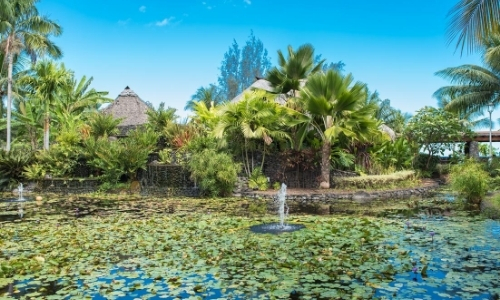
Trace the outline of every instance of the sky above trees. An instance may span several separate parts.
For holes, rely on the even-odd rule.
[[[457,0],[385,1],[360,0],[356,1],[327,1],[313,0],[302,2],[253,0],[145,1],[91,0],[79,1],[42,0],[38,6],[41,14],[48,16],[64,28],[63,36],[53,39],[64,51],[63,62],[79,76],[94,76],[93,86],[98,90],[107,90],[114,99],[126,86],[130,86],[141,98],[158,106],[160,102],[178,109],[179,115],[186,116],[184,106],[199,87],[216,83],[221,63],[234,38],[241,47],[245,43],[252,30],[255,36],[263,42],[273,65],[277,64],[277,50],[285,51],[288,45],[295,47],[309,42],[327,62],[343,61],[345,73],[352,73],[355,79],[367,83],[370,89],[378,91],[382,99],[389,98],[393,107],[412,113],[426,105],[438,106],[432,94],[448,82],[434,75],[436,71],[463,64],[482,64],[479,54],[460,56],[453,44],[448,46],[446,37],[447,15]]]

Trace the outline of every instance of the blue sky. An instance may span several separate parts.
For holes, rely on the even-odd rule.
[[[438,70],[463,64],[482,64],[478,54],[460,56],[453,46],[446,43],[447,12],[459,0],[384,1],[362,0],[311,0],[307,1],[221,0],[142,0],[137,1],[97,0],[76,1],[70,0],[41,0],[38,6],[40,13],[58,22],[64,29],[63,36],[54,39],[64,52],[63,62],[79,76],[94,76],[94,88],[109,92],[110,98],[115,98],[128,85],[143,99],[157,106],[161,102],[178,109],[179,115],[186,116],[183,107],[197,88],[216,82],[223,56],[234,39],[243,46],[252,30],[257,38],[261,39],[271,58],[272,64],[276,63],[276,51],[291,45],[295,48],[304,43],[311,43],[322,57],[332,62],[344,61],[346,72],[352,73],[355,79],[367,83],[371,90],[377,90],[383,99],[388,98],[393,106],[405,112],[413,113],[425,105],[436,106],[436,100],[432,97],[433,91],[449,83],[433,74]]]

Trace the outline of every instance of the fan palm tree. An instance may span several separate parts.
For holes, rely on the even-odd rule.
[[[30,74],[19,79],[19,82],[26,85],[32,94],[37,94],[42,99],[43,103],[45,116],[44,119],[44,150],[49,150],[50,119],[50,106],[54,105],[54,103],[62,89],[70,83],[73,76],[72,72],[65,68],[64,64],[59,65],[51,61],[41,61],[34,66]]]
[[[217,86],[211,83],[208,87],[200,87],[187,103],[183,110],[193,110],[197,102],[204,102],[207,107],[216,106],[223,103],[224,101],[220,92]]]
[[[267,75],[267,79],[274,88],[276,93],[287,94],[291,94],[294,98],[296,95],[296,91],[299,91],[305,80],[308,76],[322,70],[322,65],[325,60],[321,60],[316,65],[314,62],[314,49],[312,45],[308,44],[304,44],[295,51],[293,50],[292,46],[288,46],[288,55],[287,59],[282,52],[278,49],[278,61],[279,67],[275,67],[268,71]]]
[[[36,0],[12,0],[6,1],[2,0],[0,18],[0,33],[2,37],[2,50],[7,61],[7,76],[8,80],[7,85],[7,132],[6,151],[10,151],[11,133],[11,117],[12,95],[13,73],[14,57],[23,52],[27,53],[34,59],[38,56],[48,54],[55,58],[62,56],[61,50],[49,39],[50,35],[59,36],[62,32],[61,27],[56,23],[45,17],[39,15],[37,8],[35,6]]]
[[[466,47],[469,53],[480,48],[482,41],[494,32],[498,31],[500,22],[500,0],[459,0],[457,4],[450,10],[449,15],[451,19],[448,28],[448,37],[450,43],[457,39],[456,48],[461,50],[461,54]]]
[[[489,103],[493,103],[496,107],[500,102],[500,34],[494,34],[483,41],[485,51],[483,58],[485,65],[484,67],[470,64],[453,67],[438,71],[434,74],[449,80],[453,85],[443,87],[437,90],[434,95],[438,100],[443,103],[446,110],[457,113],[463,116],[483,112]]]
[[[366,105],[367,94],[365,85],[359,82],[353,83],[353,78],[350,74],[344,77],[337,71],[329,70],[325,73],[318,73],[310,76],[305,86],[301,92],[301,98],[312,119],[312,124],[320,136],[322,141],[321,158],[321,174],[322,180],[321,187],[325,188],[329,188],[330,176],[330,156],[332,143],[340,137],[346,137],[351,139],[364,140],[369,140],[371,134],[377,132],[378,122],[373,116],[374,110],[374,105]]]

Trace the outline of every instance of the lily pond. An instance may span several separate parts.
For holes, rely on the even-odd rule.
[[[42,201],[0,201],[0,298],[5,299],[499,299],[500,288],[500,222],[454,210],[449,198],[415,199],[394,201],[384,200],[357,207],[343,206],[329,208],[334,214],[318,215],[292,210],[287,222],[305,226],[301,230],[279,234],[257,234],[248,229],[254,225],[276,222],[277,216],[269,212],[265,202],[236,199],[168,199],[112,195],[100,196],[54,196]]]

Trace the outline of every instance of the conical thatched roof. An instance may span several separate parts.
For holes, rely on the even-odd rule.
[[[103,112],[108,114],[112,114],[114,118],[121,118],[122,120],[119,126],[120,131],[123,133],[138,126],[146,124],[148,122],[148,118],[146,113],[149,107],[136,93],[127,86],[119,95],[114,102],[107,107],[102,110]]]

